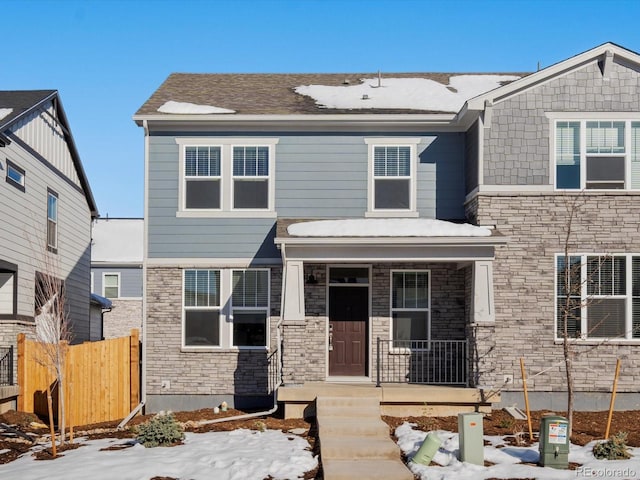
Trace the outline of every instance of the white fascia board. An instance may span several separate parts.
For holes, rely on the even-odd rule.
[[[451,127],[456,125],[456,113],[443,113],[441,114],[364,114],[288,115],[240,115],[236,114],[214,115],[192,115],[180,114],[170,115],[164,114],[134,115],[133,120],[140,126],[145,120],[149,123],[158,124],[192,124],[199,125],[205,123],[249,126],[256,125],[264,126],[266,122],[272,126],[286,127],[315,126],[325,127],[330,126],[373,126],[386,125]]]
[[[134,261],[109,261],[95,260],[91,261],[91,268],[141,268],[143,263],[142,259]]]
[[[614,62],[616,56],[640,66],[640,56],[632,52],[611,43],[606,43],[597,47],[555,64],[542,70],[528,75],[520,79],[481,95],[468,100],[462,108],[461,112],[469,110],[483,110],[485,100],[491,100],[494,104],[505,99],[512,94],[521,92],[550,80],[560,75],[590,63],[599,61],[601,57],[609,52],[614,53]]]
[[[369,245],[389,247],[402,246],[459,246],[482,245],[499,245],[508,243],[508,237],[500,236],[492,236],[488,237],[320,237],[276,237],[275,240],[276,245],[317,246],[338,245],[347,246],[360,246]]]
[[[149,267],[167,267],[190,268],[210,267],[213,268],[246,268],[258,266],[278,266],[282,264],[282,258],[147,258],[145,263]]]

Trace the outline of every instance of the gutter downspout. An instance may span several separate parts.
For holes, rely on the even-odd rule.
[[[118,426],[118,430],[122,428],[146,405],[146,366],[147,350],[146,346],[147,316],[147,298],[146,294],[147,288],[147,259],[148,249],[147,245],[148,237],[148,189],[149,167],[149,129],[147,120],[144,120],[142,125],[144,130],[144,204],[143,227],[143,261],[142,265],[143,273],[143,292],[142,315],[142,332],[141,357],[140,402]]]
[[[218,419],[203,421],[196,423],[199,425],[205,425],[252,418],[270,415],[278,409],[277,396],[278,387],[282,385],[282,351],[281,328],[283,322],[285,301],[286,281],[286,255],[285,246],[283,243],[281,246],[283,270],[282,275],[282,287],[280,313],[280,317],[276,326],[276,338],[277,348],[276,356],[278,380],[274,387],[273,400],[273,407],[268,410]]]

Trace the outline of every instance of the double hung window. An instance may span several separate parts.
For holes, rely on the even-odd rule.
[[[233,329],[233,345],[247,347],[265,347],[267,342],[269,303],[269,270],[234,270],[232,274],[232,307]]]
[[[57,253],[58,241],[58,194],[49,189],[47,193],[47,227],[46,231],[47,235],[47,249],[52,252]]]
[[[640,122],[627,120],[577,120],[573,121],[556,121],[555,129],[556,189],[640,189]]]
[[[120,297],[120,277],[119,273],[103,273],[103,296],[111,299]]]
[[[220,346],[220,270],[185,270],[184,275],[184,322],[183,326],[184,332],[184,346]]]
[[[430,276],[429,271],[393,271],[391,283],[392,338],[396,347],[410,346],[410,341],[425,341],[430,340]]]
[[[274,169],[274,151],[279,139],[267,138],[242,139],[234,138],[179,138],[175,140],[180,147],[180,202],[177,216],[275,216],[274,208],[275,197],[273,173]]]
[[[640,339],[640,255],[572,255],[567,258],[558,255],[556,265],[556,336],[562,339],[566,330],[568,338],[597,339],[607,338],[616,339]]]

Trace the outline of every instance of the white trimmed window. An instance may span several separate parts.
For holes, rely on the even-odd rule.
[[[268,330],[270,288],[269,269],[251,269],[249,270],[232,270],[232,300],[233,346],[244,347],[268,347]]]
[[[640,189],[640,121],[624,120],[604,120],[595,119],[591,120],[555,121],[555,158],[556,168],[555,183],[557,189],[595,189],[606,190],[629,189]]]
[[[416,195],[417,145],[420,139],[379,139],[364,139],[369,146],[368,216],[416,216]]]
[[[216,210],[221,208],[221,146],[185,146],[184,153],[184,209],[195,209]]]
[[[430,272],[426,270],[412,271],[391,271],[391,305],[392,327],[392,337],[395,347],[409,347],[411,341],[430,341]]]
[[[57,253],[58,241],[58,197],[57,193],[49,189],[48,188],[47,199],[47,249],[52,252]]]
[[[183,325],[183,347],[203,347],[220,346],[220,307],[221,303],[220,284],[220,270],[194,270],[184,270],[183,306],[184,310]]]
[[[625,254],[613,255],[570,255],[568,261],[564,255],[558,255],[556,261],[556,338],[563,339],[565,316],[567,319],[567,334],[569,338],[594,339],[640,339],[640,256]]]
[[[177,216],[203,216],[236,217],[275,216],[275,194],[273,176],[275,146],[279,139],[267,138],[176,138],[180,150],[180,202]]]
[[[0,316],[15,316],[17,312],[17,265],[11,264],[7,262],[0,261]]]
[[[9,160],[7,158],[6,165],[6,182],[12,185],[17,188],[23,192],[25,191],[25,171]]]
[[[113,299],[120,297],[120,273],[103,273],[103,297]]]

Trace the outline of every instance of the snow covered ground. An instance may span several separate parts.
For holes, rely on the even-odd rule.
[[[442,443],[440,448],[432,460],[440,466],[429,467],[411,462],[408,467],[423,480],[478,480],[492,478],[529,478],[559,480],[582,478],[607,479],[640,479],[640,448],[630,448],[633,457],[628,460],[607,461],[595,459],[591,452],[595,441],[583,446],[570,445],[569,461],[582,464],[577,470],[561,470],[524,464],[524,462],[536,463],[539,459],[538,444],[527,447],[515,447],[505,444],[504,437],[488,436],[483,437],[492,444],[484,447],[484,459],[496,465],[485,467],[457,461],[459,447],[458,434],[445,431],[436,431]],[[412,427],[416,425],[405,423],[397,428],[395,433],[401,450],[410,458],[417,452],[427,434]]]
[[[38,461],[29,453],[12,462],[0,466],[0,479],[39,480],[99,480],[104,479],[133,480],[148,480],[156,475],[193,480],[262,480],[268,477],[275,479],[297,479],[316,467],[318,462],[309,450],[309,443],[299,436],[275,430],[261,432],[244,429],[229,432],[187,433],[183,446],[146,448],[136,443],[128,449],[100,451],[105,448],[128,442],[121,439],[107,439],[86,441],[80,448],[63,452],[63,456],[54,460]]]

